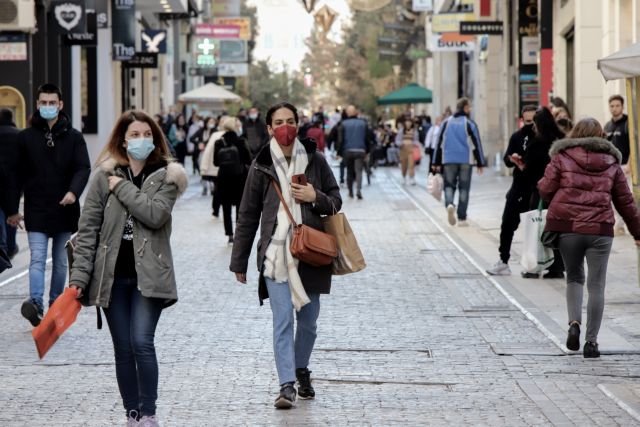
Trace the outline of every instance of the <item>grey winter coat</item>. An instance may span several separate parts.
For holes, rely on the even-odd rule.
[[[108,176],[118,175],[116,160],[108,159],[100,165],[100,169],[93,178],[87,194],[79,224],[70,283],[83,289],[83,304],[100,306],[105,308],[109,306],[115,267],[128,213],[134,217],[133,244],[136,261],[135,266],[138,281],[137,286],[144,297],[163,298],[167,307],[177,301],[177,290],[170,241],[172,225],[171,213],[176,200],[185,190],[188,184],[188,178],[182,166],[177,163],[172,163],[155,171],[146,178],[140,189],[124,178],[110,193],[108,186]]]
[[[258,291],[261,305],[264,299],[268,298],[266,283],[262,274],[265,255],[275,229],[280,201],[270,181],[277,178],[268,144],[263,147],[250,168],[238,214],[237,224],[230,264],[230,271],[238,273],[247,273],[248,261],[258,227],[260,227],[260,238],[257,245],[257,264],[260,274]],[[316,192],[316,200],[314,204],[304,202],[301,206],[303,224],[324,231],[321,215],[330,215],[341,210],[342,203],[339,188],[333,173],[324,156],[316,151],[316,144],[313,139],[302,139],[301,141],[307,151],[309,162],[305,173],[308,183],[312,184]],[[297,268],[306,293],[329,294],[331,286],[331,266],[316,267],[300,262]]]

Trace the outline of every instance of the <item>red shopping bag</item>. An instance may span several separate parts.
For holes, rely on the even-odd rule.
[[[42,359],[48,351],[55,343],[62,334],[74,323],[81,308],[81,304],[77,299],[77,293],[76,289],[66,288],[63,294],[56,299],[54,303],[49,309],[39,326],[33,329],[32,333],[40,359]]]
[[[421,160],[422,156],[422,150],[420,146],[418,145],[413,145],[413,149],[412,153],[413,159],[415,164],[419,164]]]

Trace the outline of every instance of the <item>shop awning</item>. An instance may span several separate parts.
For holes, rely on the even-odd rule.
[[[185,103],[190,103],[202,105],[212,105],[214,106],[228,102],[241,102],[242,98],[234,93],[224,88],[213,83],[208,83],[203,86],[184,93],[178,96],[178,101]]]
[[[616,52],[605,58],[598,60],[598,68],[601,72],[606,81],[611,80],[636,77],[640,76],[640,43],[637,43]]]
[[[378,99],[376,104],[381,105],[406,104],[428,103],[432,103],[432,91],[421,86],[415,83],[412,83],[396,91],[390,93]]]

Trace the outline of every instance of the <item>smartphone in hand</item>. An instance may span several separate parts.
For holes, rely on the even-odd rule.
[[[292,178],[292,183],[301,185],[306,186],[307,184],[307,180],[305,175],[303,174],[299,174],[297,175],[293,175]]]
[[[305,186],[307,185],[307,180],[305,175],[303,174],[299,174],[297,175],[293,175],[292,178],[292,184],[297,184]],[[299,199],[295,199],[296,203],[301,203]]]

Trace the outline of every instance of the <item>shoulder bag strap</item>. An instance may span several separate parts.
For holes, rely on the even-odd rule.
[[[293,226],[296,227],[298,226],[291,213],[286,202],[285,201],[283,197],[280,189],[279,186],[273,178],[271,182],[289,218]]]

